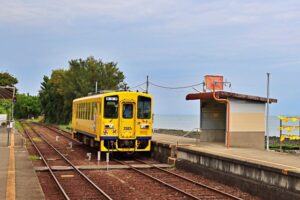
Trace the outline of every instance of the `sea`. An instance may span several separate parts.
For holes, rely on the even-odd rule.
[[[153,129],[173,129],[178,130],[191,131],[194,129],[199,128],[199,125],[200,117],[196,115],[163,115],[155,114],[154,117]],[[280,121],[278,117],[279,116],[270,116],[269,119],[269,135],[272,136],[279,136],[280,134],[279,129],[280,125]],[[299,126],[299,122],[290,122],[285,125],[298,126]],[[296,130],[289,133],[290,134],[299,134],[299,130]]]

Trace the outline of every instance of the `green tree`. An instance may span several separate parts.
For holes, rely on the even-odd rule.
[[[0,114],[7,114],[9,117],[11,113],[11,101],[9,100],[0,100]]]
[[[86,96],[95,90],[95,84],[97,80],[99,90],[117,90],[124,87],[124,83],[125,75],[117,68],[117,63],[111,62],[105,63],[92,57],[88,57],[86,60],[78,59],[69,61],[69,70],[54,70],[50,78],[46,76],[41,84],[40,97],[42,110],[45,115],[45,121],[52,123],[67,123],[71,120],[72,104],[73,99],[80,97]]]
[[[16,79],[13,75],[12,75],[7,72],[0,72],[0,86],[9,86],[11,87],[18,83],[17,77]],[[11,114],[11,100],[1,99],[0,100],[0,114],[7,114],[10,118]]]
[[[35,96],[32,96],[28,94],[17,94],[17,100],[15,104],[15,111],[14,113],[16,118],[25,118],[36,117],[40,115],[40,111],[41,109],[40,104],[39,97]]]
[[[16,78],[7,72],[0,72],[0,86],[11,86],[11,87],[18,83],[18,82],[17,78]]]
[[[121,88],[124,83],[123,82],[125,78],[124,74],[119,69],[117,66],[117,63],[111,62],[105,63],[101,60],[97,60],[93,57],[89,57],[85,60],[80,59],[74,60],[69,61],[69,70],[67,70],[64,76],[64,79],[61,90],[64,97],[64,107],[66,112],[65,115],[68,120],[71,118],[72,101],[76,98],[86,96],[90,93],[95,91],[95,83],[98,82],[98,90],[117,90]]]
[[[52,73],[51,78],[44,76],[43,81],[41,84],[41,89],[39,93],[42,111],[45,116],[45,121],[49,123],[63,123],[67,122],[65,117],[64,114],[64,98],[61,91],[63,78],[65,71],[60,69],[61,70],[53,70]]]

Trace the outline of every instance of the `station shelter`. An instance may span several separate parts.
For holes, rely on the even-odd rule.
[[[222,91],[215,91],[215,97],[219,99],[226,99],[230,105],[216,101],[213,95],[213,92],[209,92],[191,93],[186,96],[186,100],[200,100],[200,141],[209,142],[220,142],[224,143],[229,147],[242,147],[260,149],[265,149],[265,142],[266,112],[267,98]],[[269,103],[277,103],[277,99],[269,99]],[[227,119],[229,115],[229,124]],[[229,130],[227,129],[229,125]]]

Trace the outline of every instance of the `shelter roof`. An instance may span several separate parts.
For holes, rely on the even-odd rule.
[[[13,97],[13,89],[9,88],[6,88],[0,87],[0,100],[5,99],[12,99]]]
[[[254,101],[258,102],[267,103],[267,98],[263,97],[248,95],[235,93],[223,91],[217,91],[216,93],[216,97],[219,98],[228,98],[239,99],[243,100]],[[213,99],[213,92],[201,92],[199,93],[191,93],[186,96],[186,100],[206,100]],[[269,100],[270,103],[277,103],[277,99],[271,98]]]

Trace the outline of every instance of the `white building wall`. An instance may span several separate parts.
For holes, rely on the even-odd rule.
[[[238,100],[233,99],[232,101],[231,99],[231,118],[230,116],[231,122],[231,131],[246,132],[264,132],[265,130],[265,104],[263,103],[252,102],[248,101]]]

